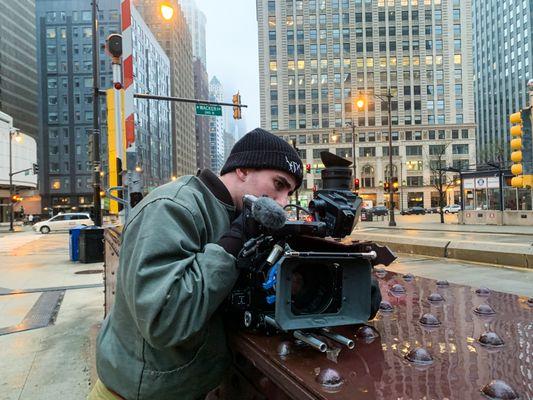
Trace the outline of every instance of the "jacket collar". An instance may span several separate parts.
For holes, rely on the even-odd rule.
[[[198,170],[198,171],[196,176],[204,183],[215,197],[222,202],[226,204],[234,206],[234,204],[230,193],[224,184],[213,172],[208,169]]]

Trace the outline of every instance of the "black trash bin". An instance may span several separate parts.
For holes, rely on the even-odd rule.
[[[360,220],[363,221],[373,221],[373,214],[371,211],[367,210],[362,210]]]
[[[79,237],[79,261],[83,263],[92,263],[104,261],[104,229],[100,227],[88,227],[81,230]]]

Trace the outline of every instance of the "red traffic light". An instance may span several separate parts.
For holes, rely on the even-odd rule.
[[[355,178],[354,181],[354,190],[358,190],[360,187],[360,180],[357,178]]]
[[[114,83],[114,87],[117,91],[118,90],[122,89],[122,84],[120,82],[116,82]]]
[[[306,173],[311,173],[311,164],[307,163],[309,164],[306,164]]]

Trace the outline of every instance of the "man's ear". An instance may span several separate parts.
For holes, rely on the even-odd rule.
[[[246,181],[250,170],[246,168],[238,168],[235,170],[236,176],[237,174],[238,179],[244,182]]]

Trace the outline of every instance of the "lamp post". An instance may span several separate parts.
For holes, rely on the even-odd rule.
[[[355,152],[355,125],[353,121],[352,122],[348,122],[347,121],[346,126],[350,126],[352,131],[352,155],[353,165],[352,163],[353,171],[353,176],[352,183],[353,183],[356,177],[356,171]]]
[[[393,169],[392,146],[392,132],[391,109],[391,102],[392,96],[390,87],[388,87],[386,95],[381,95],[373,93],[372,96],[379,99],[383,101],[386,100],[388,109],[388,124],[389,158],[389,176],[384,178],[388,181],[389,203],[389,226],[396,226],[394,211],[393,196],[394,191],[393,184]],[[359,99],[356,103],[357,107],[361,109],[364,107],[364,99]]]
[[[9,191],[10,207],[9,205],[10,211],[10,226],[9,231],[14,232],[14,210],[13,197],[14,193],[13,186],[13,180],[12,157],[12,141],[14,137],[16,142],[21,143],[22,137],[19,130],[14,128],[9,131]]]

